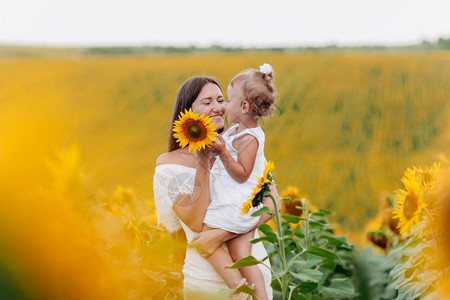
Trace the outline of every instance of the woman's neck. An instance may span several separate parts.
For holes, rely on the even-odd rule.
[[[174,163],[182,165],[189,167],[195,168],[195,157],[194,153],[190,152],[189,153],[188,147],[184,147],[186,148],[180,148],[173,151],[172,150],[173,161]]]

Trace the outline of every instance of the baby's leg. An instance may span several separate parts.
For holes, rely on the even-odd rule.
[[[230,289],[234,289],[238,287],[242,279],[241,275],[237,269],[229,269],[224,267],[228,265],[233,264],[233,261],[230,255],[226,250],[219,246],[210,256],[206,258],[208,261],[214,268],[225,282]],[[205,224],[202,231],[205,231],[211,228],[206,225]]]
[[[228,241],[227,244],[229,252],[233,261],[236,261],[251,255],[252,244],[248,241],[254,238],[255,231],[251,230],[250,232],[240,235],[233,239]],[[243,277],[245,277],[250,284],[255,284],[256,291],[255,295],[264,300],[268,298],[263,275],[261,271],[257,265],[252,266],[246,267],[239,269]]]

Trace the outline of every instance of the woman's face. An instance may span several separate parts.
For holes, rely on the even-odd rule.
[[[200,115],[204,114],[206,116],[212,117],[211,123],[214,123],[218,129],[222,129],[224,127],[225,107],[225,101],[221,91],[219,87],[215,84],[211,83],[207,83],[202,89],[200,93],[196,99],[192,104],[192,109]]]

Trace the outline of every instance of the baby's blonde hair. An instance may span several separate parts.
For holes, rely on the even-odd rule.
[[[240,87],[242,98],[248,102],[250,107],[249,113],[254,116],[259,117],[266,117],[271,115],[275,110],[273,105],[275,101],[276,97],[274,82],[274,75],[273,71],[267,74],[261,72],[255,69],[249,69],[238,74],[231,80],[230,85],[234,88]]]

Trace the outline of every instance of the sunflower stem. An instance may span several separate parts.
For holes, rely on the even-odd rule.
[[[279,252],[282,270],[284,275],[282,275],[281,279],[282,299],[288,299],[288,283],[289,285],[288,276],[288,271],[286,261],[285,249],[284,244],[284,239],[281,221],[280,213],[278,208],[278,204],[274,196],[269,191],[269,197],[272,199],[274,206],[275,223],[277,230],[277,236],[279,247]]]
[[[302,201],[302,207],[304,219],[304,223],[305,240],[306,244],[305,245],[305,249],[309,249],[310,245],[310,232],[309,219],[310,215],[306,207],[306,204],[303,198]]]

